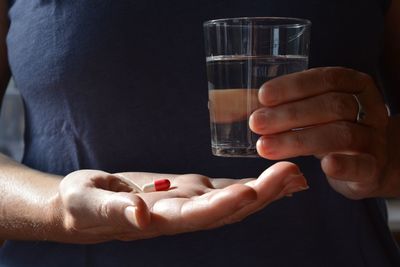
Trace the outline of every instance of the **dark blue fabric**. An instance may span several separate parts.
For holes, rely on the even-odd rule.
[[[90,168],[108,171],[144,171],[174,173],[200,173],[214,177],[255,177],[273,162],[260,159],[231,159],[219,158],[211,156],[207,101],[207,88],[202,30],[202,21],[214,18],[244,16],[286,16],[307,18],[313,21],[310,66],[347,66],[379,77],[378,65],[382,48],[383,17],[388,1],[368,0],[339,1],[329,0],[251,0],[147,1],[109,0],[98,1],[82,0],[13,0],[9,13],[11,24],[8,36],[9,60],[16,83],[24,98],[27,117],[24,164],[37,169],[62,175],[78,169]],[[327,183],[316,159],[306,157],[292,160],[298,163],[308,179],[311,189],[292,198],[279,201],[240,223],[214,230],[131,242],[112,242],[94,245],[74,245],[45,242],[8,241],[0,251],[0,266],[275,266],[400,266],[399,254],[388,229],[381,200],[351,201],[334,192]]]

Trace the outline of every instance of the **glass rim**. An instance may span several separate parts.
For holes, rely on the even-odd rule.
[[[231,18],[225,18],[209,20],[203,23],[203,27],[209,27],[207,26],[217,25],[228,22],[254,21],[263,21],[267,24],[260,24],[255,27],[278,27],[295,28],[311,26],[311,21],[307,19],[290,17],[235,17]],[[233,24],[225,26],[229,27],[245,27],[248,25],[236,25]],[[275,24],[268,24],[268,22],[278,22]]]

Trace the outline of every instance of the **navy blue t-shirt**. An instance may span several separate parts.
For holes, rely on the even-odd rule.
[[[144,171],[166,173],[199,173],[214,177],[256,177],[273,162],[262,159],[230,159],[211,156],[202,24],[207,19],[244,16],[278,16],[307,18],[313,22],[311,46],[310,67],[327,66],[344,66],[368,73],[379,80],[379,61],[381,56],[384,12],[389,1],[381,0],[267,0],[203,0],[193,1],[171,0],[167,1],[149,0],[144,1],[126,0],[12,0],[10,4],[9,16],[11,23],[7,39],[10,66],[17,86],[20,90],[25,103],[26,123],[24,164],[39,170],[62,175],[82,168],[101,169],[109,172],[132,171]],[[213,230],[130,242],[110,242],[93,245],[77,245],[42,242],[7,241],[0,251],[0,266],[297,266],[400,266],[399,253],[386,224],[385,207],[380,199],[353,201],[345,198],[331,189],[320,169],[319,161],[310,156],[294,159],[308,179],[311,188],[291,198],[280,200],[242,222]]]

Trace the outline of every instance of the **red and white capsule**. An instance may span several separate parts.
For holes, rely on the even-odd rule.
[[[161,191],[165,191],[169,189],[170,187],[170,181],[167,179],[159,179],[150,183],[143,185],[142,190],[144,192],[150,192]]]

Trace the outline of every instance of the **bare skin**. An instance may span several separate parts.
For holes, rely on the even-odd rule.
[[[0,175],[1,200],[0,213],[0,235],[2,239],[43,240],[71,243],[95,243],[113,240],[134,240],[208,229],[240,221],[272,202],[286,195],[306,189],[307,185],[305,179],[294,164],[286,162],[280,162],[269,168],[257,179],[253,178],[239,180],[233,179],[213,179],[197,174],[174,175],[166,174],[127,172],[115,175],[97,170],[81,170],[72,173],[63,178],[35,171],[12,161],[1,155],[2,171]],[[137,194],[118,177],[122,175],[140,185],[147,183],[155,179],[166,178],[170,179],[172,187],[169,191]]]
[[[63,177],[37,171],[22,165],[0,154],[0,239],[29,240],[47,240],[70,243],[96,243],[114,240],[134,240],[208,229],[239,221],[283,196],[306,189],[308,184],[296,165],[286,162],[282,162],[270,167],[258,177],[240,180],[232,179],[213,179],[197,174],[178,175],[149,173],[126,172],[121,175],[140,185],[147,183],[154,179],[169,178],[173,186],[168,192],[136,193],[120,178],[119,174],[112,174],[97,170],[80,170]],[[0,0],[0,99],[3,95],[10,75],[7,59],[5,39],[8,27],[6,0]]]
[[[249,124],[251,129],[262,136],[257,144],[257,151],[264,158],[275,160],[307,155],[314,155],[321,159],[321,166],[333,188],[348,198],[359,199],[370,197],[400,197],[400,115],[389,116],[379,89],[372,78],[363,73],[339,67],[315,68],[314,69],[279,77],[264,84],[259,91],[258,97],[255,93],[246,94],[244,89],[230,90],[217,90],[210,95],[210,103],[219,103],[223,108],[211,109],[214,121],[220,123],[242,120],[248,115],[247,103],[252,103],[255,108],[258,102],[260,107],[250,116]],[[385,62],[384,66],[385,76],[395,93],[395,101],[400,105],[400,35],[400,28],[394,25],[400,25],[400,1],[393,1],[386,18],[385,55]],[[355,122],[358,110],[358,104],[353,95],[357,95],[368,115],[362,123]]]
[[[307,185],[305,180],[295,165],[285,162],[281,162],[271,167],[256,179],[252,178],[239,180],[229,179],[213,179],[197,174],[174,175],[168,174],[144,173],[125,172],[120,174],[140,185],[147,183],[156,179],[166,178],[171,181],[171,189],[167,191],[135,194],[131,192],[131,188],[114,175],[94,170],[83,170],[72,173],[63,179],[59,187],[59,196],[54,203],[58,210],[53,216],[53,222],[57,222],[60,228],[56,228],[57,241],[79,243],[96,243],[115,239],[122,240],[133,240],[209,229],[240,221],[267,205],[271,202],[292,193],[306,189]]]
[[[81,170],[62,177],[36,171],[0,155],[0,239],[41,240],[74,243],[96,243],[111,240],[132,240],[208,229],[239,221],[285,195],[305,189],[307,183],[295,165],[285,162],[273,165],[257,178],[243,180],[223,179],[212,179],[196,174],[179,175],[140,173],[131,172],[122,174],[140,184],[160,177],[171,179],[173,188],[167,192],[136,194],[115,175],[96,170]],[[312,129],[320,142],[321,148],[317,148],[310,142],[300,142],[291,149],[282,141],[282,150],[278,151],[270,142],[260,142],[258,149],[260,154],[266,157],[271,157],[270,151],[276,151],[272,157],[281,158],[304,154],[315,154],[322,158],[323,167],[333,187],[350,198],[358,198],[375,195],[400,195],[397,170],[394,166],[398,166],[398,141],[399,131],[398,120],[385,117],[381,100],[373,100],[371,96],[377,96],[376,87],[372,86],[369,78],[352,80],[358,75],[351,71],[349,84],[358,86],[360,82],[368,87],[356,87],[369,114],[375,114],[370,108],[376,108],[377,114],[367,118],[364,125],[354,125],[352,121],[346,131],[360,135],[364,145],[379,143],[384,137],[389,136],[383,149],[358,150],[353,148],[353,143],[339,139],[334,147],[330,147],[329,139],[318,131],[318,126]],[[296,101],[292,104],[302,107],[316,95],[303,95],[304,99],[289,93],[283,94],[283,98],[271,98],[275,91],[284,92],[288,85],[294,85],[300,95],[303,88],[296,81],[308,81],[311,85],[304,93],[318,91],[326,98],[333,97],[329,88],[313,83],[325,70],[314,70],[294,76],[289,76],[272,81],[264,86],[259,96],[260,101],[267,107],[254,113],[274,112],[279,108],[285,114],[285,107],[290,98]],[[8,24],[6,20],[7,1],[0,0],[0,91],[3,93],[10,74],[7,62],[5,40]],[[258,119],[253,115],[251,125],[255,131],[260,131],[266,140],[272,134],[285,140],[301,140],[290,130],[296,122],[290,120],[287,126],[280,125],[280,131],[271,133],[270,124],[264,125],[265,121]],[[327,125],[336,126],[339,119],[349,120],[349,111],[354,119],[354,103],[346,107],[346,112],[333,119],[319,118]],[[373,174],[384,173],[384,177],[374,175],[366,182],[360,180],[361,167],[366,168],[376,168]],[[335,101],[348,101],[350,92],[339,90],[342,95]],[[301,125],[314,125],[315,117],[301,120]],[[349,163],[349,168],[335,168],[336,162]],[[393,25],[399,25],[399,20],[393,17]],[[397,52],[393,50],[391,56],[399,59]],[[375,134],[368,135],[366,129],[371,130]],[[350,192],[349,185],[357,184]],[[337,169],[350,172],[341,174]],[[272,105],[268,104],[271,99],[276,102]],[[398,0],[393,8],[398,9]],[[339,86],[332,80],[332,86]],[[334,79],[343,77],[332,75]],[[344,72],[350,71],[339,69]]]
[[[351,199],[359,199],[371,197],[400,197],[400,115],[389,116],[378,88],[373,79],[367,75],[350,69],[330,67],[332,68],[319,68],[276,78],[264,84],[259,91],[259,100],[265,106],[254,112],[250,118],[250,127],[257,133],[263,135],[257,143],[257,150],[263,157],[276,160],[304,155],[314,155],[321,159],[321,165],[331,186],[338,192]],[[392,1],[392,5],[386,19],[385,74],[397,96],[400,90],[400,27],[400,1]],[[353,94],[357,95],[367,114],[364,121],[355,123],[358,106]],[[400,104],[400,99],[396,98],[397,104]]]

